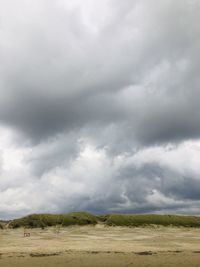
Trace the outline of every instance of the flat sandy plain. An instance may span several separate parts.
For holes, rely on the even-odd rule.
[[[0,230],[0,267],[31,267],[35,266],[46,267],[64,267],[68,266],[77,267],[133,267],[149,267],[153,266],[166,267],[170,266],[179,267],[200,267],[200,229],[196,228],[157,227],[134,228],[122,227],[109,227],[102,225],[94,226],[77,226],[61,228],[58,234],[56,227],[43,230],[39,229],[30,229],[31,236],[23,238],[23,229],[18,229],[14,230],[10,229]]]

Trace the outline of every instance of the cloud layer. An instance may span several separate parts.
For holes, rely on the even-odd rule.
[[[199,144],[200,134],[200,100],[199,80],[200,60],[199,56],[200,34],[199,26],[200,6],[199,1],[143,0],[126,1],[114,0],[92,1],[40,0],[18,1],[9,0],[0,2],[0,88],[1,92],[0,105],[0,123],[1,127],[0,154],[0,217],[6,218],[33,212],[63,212],[73,210],[87,210],[100,213],[105,212],[156,212],[167,213],[171,212],[199,214],[200,194]]]

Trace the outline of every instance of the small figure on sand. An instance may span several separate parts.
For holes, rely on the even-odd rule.
[[[28,230],[25,226],[24,229],[24,237],[30,237],[30,233],[29,228]]]

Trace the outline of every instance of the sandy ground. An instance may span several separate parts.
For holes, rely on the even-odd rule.
[[[168,227],[129,228],[119,227],[106,227],[102,225],[95,226],[77,226],[61,228],[58,234],[56,227],[43,230],[39,229],[30,229],[31,236],[23,238],[23,229],[11,230],[0,230],[0,267],[20,267],[25,266],[29,267],[33,266],[50,267],[58,266],[62,267],[66,266],[79,267],[88,267],[92,266],[97,267],[116,267],[120,266],[125,267],[131,266],[138,267],[154,266],[165,267],[171,266],[192,267],[200,267],[200,229]]]

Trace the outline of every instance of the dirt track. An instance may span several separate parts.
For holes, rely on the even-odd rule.
[[[132,266],[136,267],[157,266],[163,267],[167,266],[196,267],[200,267],[200,229],[167,227],[130,228],[116,227],[104,227],[102,224],[97,226],[71,227],[60,229],[59,234],[55,228],[51,228],[43,230],[39,229],[30,230],[31,237],[23,238],[23,229],[13,230],[0,230],[0,267],[7,267],[11,266],[18,267],[25,266],[30,267],[35,266],[48,267],[59,266],[86,267],[95,266],[116,267],[120,266],[125,267]]]

